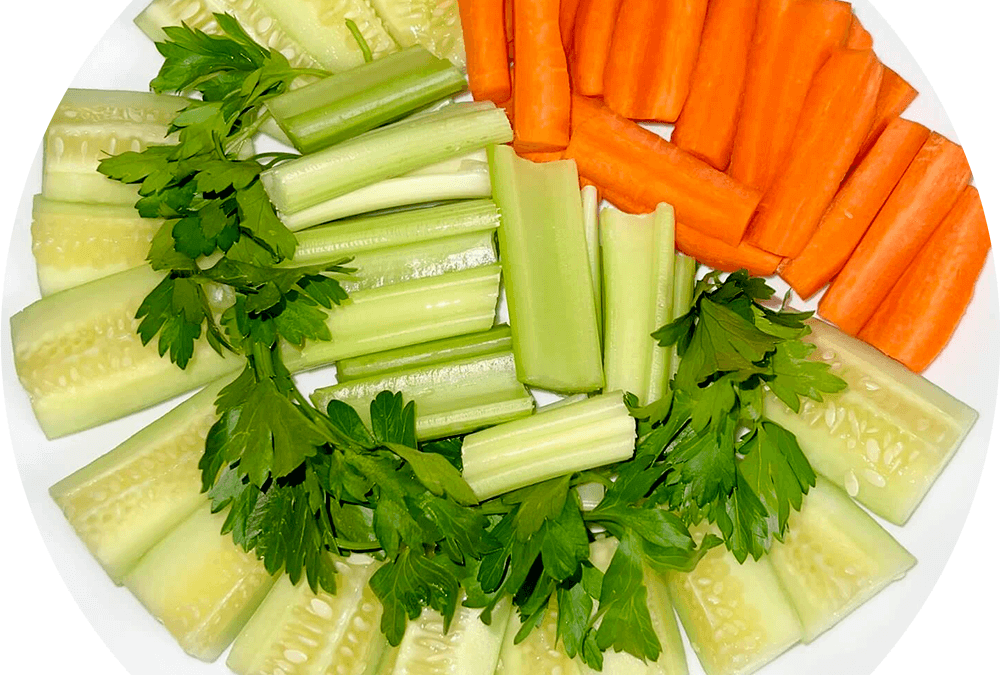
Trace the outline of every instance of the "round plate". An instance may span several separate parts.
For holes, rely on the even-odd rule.
[[[927,372],[926,377],[982,413],[971,434],[906,527],[885,527],[920,560],[916,568],[812,644],[796,647],[760,671],[765,675],[834,675],[871,673],[917,614],[943,570],[968,514],[984,462],[996,406],[1000,343],[995,338],[1000,332],[996,278],[992,253],[968,312],[946,350]],[[175,406],[175,400],[107,425],[55,441],[47,441],[35,421],[28,400],[14,373],[9,328],[10,316],[39,298],[30,241],[31,197],[40,190],[40,154],[36,158],[19,207],[7,263],[2,311],[3,384],[13,448],[26,493],[44,540],[69,589],[103,640],[131,673],[147,675],[191,675],[228,673],[223,660],[206,665],[184,654],[169,635],[125,589],[114,586],[77,537],[47,493],[48,487],[106,452]],[[131,23],[147,2],[133,2],[105,34],[72,83],[73,87],[146,90],[161,60],[151,42]],[[854,3],[856,12],[873,37],[878,56],[922,92],[905,115],[955,140],[955,133],[941,104],[911,55],[878,13],[866,0]],[[331,383],[334,374],[328,369],[303,375],[298,381],[305,392]],[[688,645],[688,659],[692,674],[703,672]],[[772,284],[783,294],[787,287],[775,277]],[[814,309],[815,303],[798,303],[799,308]]]

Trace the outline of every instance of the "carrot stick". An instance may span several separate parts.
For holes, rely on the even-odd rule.
[[[865,50],[872,49],[873,45],[873,39],[870,33],[864,27],[856,15],[853,15],[846,44],[847,48],[854,49]]]
[[[622,0],[581,0],[574,29],[573,82],[574,91],[585,96],[601,96],[604,92],[604,78],[616,22]]]
[[[902,114],[916,98],[918,94],[917,90],[892,69],[885,67],[882,83],[876,106],[875,120],[868,136],[861,149],[861,157],[868,152],[891,121]]]
[[[923,372],[947,345],[972,298],[978,278],[985,264],[991,243],[980,195],[975,187],[968,186],[954,207],[940,224],[862,331],[859,337],[916,372]]]
[[[707,14],[697,63],[692,78],[691,91],[675,126],[671,141],[683,149],[704,160],[722,172],[728,167],[738,122],[751,44],[760,0],[709,0]]]
[[[750,243],[779,256],[793,257],[802,252],[836,194],[872,124],[883,68],[871,50],[854,50],[843,48],[835,51],[814,78],[802,110],[787,162],[761,200],[758,212],[750,226],[747,236]]]
[[[673,204],[678,221],[734,246],[738,244],[760,199],[760,194],[742,185],[654,133],[604,108],[587,112],[588,118],[578,123],[565,157],[576,160],[579,172],[605,189],[627,196],[633,204],[651,211],[661,202]]]
[[[513,6],[514,0],[504,0],[504,9],[506,33],[508,59],[513,61],[514,55],[514,33]],[[476,0],[470,0],[474,2]]]
[[[869,153],[840,189],[813,236],[801,254],[784,262],[779,271],[781,276],[802,299],[808,299],[824,286],[840,271],[851,255],[910,164],[929,137],[930,131],[925,126],[897,117],[885,130]]]
[[[848,334],[856,335],[873,315],[907,267],[970,182],[971,171],[962,148],[937,133],[932,133],[908,168],[859,245],[818,304],[820,314]]]
[[[579,6],[583,0],[561,0],[560,7],[560,33],[563,44],[564,51],[567,55],[572,52],[574,41],[574,27],[579,11]]]
[[[632,119],[674,122],[679,115],[690,90],[691,77],[696,63],[708,0],[623,0],[615,26],[605,73],[604,91],[607,104],[619,114]]]
[[[511,86],[506,41],[503,0],[459,0],[459,8],[466,48],[467,68],[471,91],[475,100],[488,100],[500,104],[511,97]]]
[[[574,93],[572,100],[571,129],[574,131],[586,121],[596,116],[614,115],[608,109],[602,100],[594,98],[579,95]]]
[[[743,105],[737,130],[729,173],[738,181],[760,190],[766,190],[784,164],[812,78],[833,51],[846,43],[852,15],[850,5],[836,0],[761,0],[748,68]]]
[[[515,66],[514,83],[515,139],[521,150],[533,152],[549,152],[563,149],[568,145],[570,137],[571,95],[566,55],[563,50],[559,29],[559,0],[513,0],[514,26],[529,26],[530,30],[515,30]]]

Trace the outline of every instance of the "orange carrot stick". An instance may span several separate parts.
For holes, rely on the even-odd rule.
[[[836,194],[871,126],[882,75],[882,66],[871,50],[854,50],[843,48],[835,51],[814,78],[802,110],[787,162],[761,200],[758,212],[751,224],[747,236],[749,242],[778,256],[793,257],[802,252]]]
[[[522,150],[532,152],[549,152],[563,149],[568,145],[570,137],[571,96],[567,62],[559,31],[559,0],[514,0],[513,7],[514,26],[528,26],[528,30],[515,30],[514,110],[516,143]]]
[[[513,6],[514,0],[504,0],[504,13],[506,33],[508,59],[512,60],[514,57],[514,33]]]
[[[864,27],[856,15],[853,15],[846,44],[847,48],[854,49],[865,50],[872,49],[873,45],[873,39],[870,33]]]
[[[577,124],[565,158],[576,160],[579,172],[605,189],[627,196],[633,204],[651,211],[661,202],[673,204],[678,221],[734,246],[738,244],[760,199],[759,193],[740,184],[652,132],[604,108],[587,112],[587,118]]]
[[[690,90],[690,81],[697,59],[708,0],[623,0],[616,22],[605,74],[604,90],[607,103],[616,112],[632,119],[674,122],[679,115]]]
[[[783,166],[791,145],[797,122],[813,76],[836,48],[845,45],[852,15],[850,4],[835,0],[761,0],[748,69],[742,109],[736,135],[729,172],[737,181],[765,191]]]
[[[720,171],[726,170],[729,163],[738,122],[751,43],[753,38],[759,0],[709,0],[708,9],[697,63],[692,78],[691,91],[675,126],[671,141],[683,149],[704,160]]]
[[[872,316],[937,226],[954,205],[971,179],[971,171],[962,148],[937,133],[932,133],[909,167],[853,254],[826,292],[819,305],[820,314],[848,334],[856,335]]]
[[[601,96],[604,92],[604,78],[616,22],[622,0],[580,0],[577,18],[574,29],[573,82],[574,91],[585,96]]]
[[[582,0],[561,0],[560,7],[560,32],[564,50],[567,55],[572,52],[574,41],[574,27],[579,11],[579,6]]]
[[[858,336],[915,372],[923,372],[947,345],[972,298],[977,280],[985,264],[991,243],[980,195],[975,187],[969,186],[918,254],[876,312]]]
[[[876,106],[875,120],[868,136],[861,149],[861,157],[868,152],[888,125],[890,121],[901,115],[918,96],[917,90],[892,69],[885,67],[882,83]],[[859,157],[856,161],[861,161]]]
[[[511,85],[506,40],[503,0],[459,0],[459,8],[466,48],[467,68],[471,91],[475,100],[488,100],[500,104],[511,97]]]
[[[910,164],[929,137],[930,131],[925,126],[897,117],[885,130],[873,148],[840,189],[813,236],[801,254],[794,258],[785,260],[779,271],[782,278],[804,299],[808,299],[829,282],[840,271],[851,255]]]

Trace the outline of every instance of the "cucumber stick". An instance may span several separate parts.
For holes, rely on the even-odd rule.
[[[784,542],[775,542],[767,558],[771,564],[797,612],[803,627],[803,641],[810,642],[878,593],[889,584],[901,578],[916,563],[916,559],[841,490],[820,477],[817,484],[806,496],[801,511],[791,513]]]
[[[177,113],[187,102],[185,98],[141,92],[69,89],[60,103],[47,129],[43,143],[42,195],[48,199],[75,202],[89,202],[132,205],[138,198],[138,187],[111,181],[96,170],[101,158],[127,151],[141,151],[149,145],[166,142],[170,124]]]
[[[691,573],[672,572],[668,576],[668,585],[675,608],[691,644],[707,675],[746,675],[757,670],[800,641],[802,629],[796,613],[781,587],[776,574],[766,558],[760,561],[749,559],[741,565],[723,545],[708,552]]]
[[[806,339],[818,346],[811,358],[830,364],[832,372],[846,381],[849,387],[841,394],[826,395],[822,404],[804,400],[800,413],[795,414],[773,396],[768,395],[765,405],[766,415],[792,432],[815,469],[875,513],[898,525],[907,521],[962,442],[978,417],[976,412],[919,375],[915,374],[877,350],[819,320],[811,320],[812,334]]]
[[[641,406],[660,399],[666,393],[672,350],[659,346],[651,334],[673,319],[673,291],[675,273],[674,218],[673,207],[662,203],[652,215],[628,215],[613,208],[604,209],[601,215],[600,229],[605,298],[604,329],[604,366],[607,389],[622,390],[636,395]]]
[[[198,464],[204,452],[206,435],[216,419],[215,399],[230,378],[223,378],[207,387],[109,452],[51,487],[50,493],[78,535],[115,583],[119,583],[145,553],[172,529],[204,503]]]
[[[238,675],[328,675],[372,675],[388,645],[378,626],[381,613],[381,605],[367,583],[375,567],[370,560],[335,560],[331,555],[329,564],[337,566],[337,592],[333,595],[322,591],[313,593],[304,579],[294,586],[285,574],[278,580],[256,612],[238,636],[227,659],[227,666]]]
[[[463,67],[465,63],[465,47],[457,0],[369,0],[397,42],[404,47],[419,44],[436,56],[452,61],[456,66]]]
[[[464,75],[448,61],[436,57],[420,46],[415,46],[358,67],[320,80],[270,99],[266,106],[296,149],[303,153],[314,152],[402,118],[411,113],[464,90],[467,84]]]
[[[161,622],[187,653],[204,661],[214,661],[232,642],[262,601],[275,581],[254,554],[245,552],[228,537],[220,534],[226,513],[212,514],[207,501],[146,554],[125,579],[125,584],[154,617]]]
[[[389,34],[381,20],[367,0],[256,0],[257,4],[277,20],[285,32],[324,68],[333,72],[339,72],[364,64],[364,56],[361,48],[345,23],[349,19],[356,23],[375,59],[397,50],[398,46]]]
[[[495,200],[501,210],[499,237],[507,300],[519,377],[524,384],[561,393],[584,393],[602,389],[604,381],[596,307],[592,286],[591,268],[583,220],[582,200],[575,162],[563,161],[540,164],[519,158],[509,146],[492,146],[488,151]]]
[[[36,194],[33,204],[31,233],[40,289],[44,296],[144,264],[152,237],[162,224],[163,220],[141,218],[132,205],[109,205],[54,201]]]
[[[462,607],[461,600],[446,634],[443,617],[433,610],[425,609],[418,618],[409,622],[400,645],[386,658],[377,671],[379,675],[493,675],[496,671],[508,618],[511,608],[509,600],[502,600],[493,611],[491,625],[487,626],[480,619],[481,610]]]
[[[484,332],[460,336],[418,345],[342,360],[337,363],[337,374],[338,382],[342,383],[389,374],[393,372],[434,365],[462,359],[489,355],[509,351],[512,347],[510,327],[506,325],[501,325]]]
[[[467,436],[462,445],[463,475],[478,498],[482,500],[555,477],[625,460],[632,457],[636,435],[635,423],[624,404],[622,392],[612,392],[596,397],[540,412],[534,416],[500,425]]]
[[[463,434],[530,415],[534,410],[534,399],[517,379],[512,352],[501,352],[384,374],[317,390],[310,396],[317,407],[325,409],[330,401],[338,400],[353,406],[366,423],[370,423],[370,403],[382,391],[402,392],[405,400],[414,402],[416,409],[416,431],[419,440],[427,440]]]
[[[415,115],[400,122],[377,129],[316,153],[286,162],[263,173],[261,179],[277,209],[284,214],[291,214],[389,178],[393,178],[426,166],[464,155],[492,144],[509,142],[514,136],[505,113],[491,104],[475,103],[457,103],[433,112]]]
[[[154,345],[143,346],[136,332],[135,312],[144,297],[160,282],[160,275],[143,266],[49,296],[29,306],[10,319],[16,369],[44,432],[52,439],[124,416],[203,385],[242,367],[242,360],[231,355],[220,357],[202,340],[197,343],[194,356],[185,371],[159,356]],[[331,342],[311,343],[301,350],[286,346],[286,362],[290,368],[304,370],[349,357],[487,329],[493,324],[499,288],[499,267],[492,265],[355,293],[349,303],[330,312],[327,324],[334,338]]]

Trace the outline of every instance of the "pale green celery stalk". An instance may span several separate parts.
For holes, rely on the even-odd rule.
[[[463,434],[530,415],[534,410],[534,399],[517,379],[513,353],[507,351],[402,370],[353,381],[318,390],[310,396],[316,406],[323,410],[333,399],[352,405],[366,422],[370,422],[370,403],[380,391],[402,392],[404,400],[415,402],[417,436],[421,441]]]
[[[635,423],[624,404],[622,392],[616,391],[538,413],[534,416],[501,425],[466,436],[462,446],[463,475],[478,498],[483,500],[556,477],[626,460],[633,455],[636,433]]]
[[[393,372],[512,350],[511,330],[508,325],[501,325],[484,332],[466,335],[343,360],[337,363],[337,378],[341,383],[388,374]]]
[[[299,152],[308,153],[317,151],[394,121],[463,90],[467,85],[464,75],[447,60],[437,58],[421,46],[415,46],[270,99],[266,106]]]
[[[505,287],[519,377],[524,384],[563,393],[596,392],[604,383],[599,332],[583,218],[582,200],[575,163],[569,160],[539,164],[519,158],[509,146],[493,146],[488,151],[495,200],[502,214],[499,237]]]
[[[605,209],[601,216],[601,236],[605,299],[604,366],[608,389],[620,389],[636,395],[641,405],[661,398],[666,391],[671,350],[659,347],[650,334],[672,319],[674,268],[674,220],[672,207],[662,203],[652,215],[629,215],[612,208]]]
[[[583,216],[595,303],[599,334],[603,342],[603,301],[599,223],[600,217],[600,202],[597,188],[592,185],[586,185],[582,190]]]
[[[306,370],[343,359],[470,333],[485,331],[493,325],[499,296],[500,265],[490,265],[396,284],[372,290],[356,292],[347,304],[330,312],[327,323],[333,337],[332,341],[310,342],[301,350],[286,344],[283,348],[285,362],[291,370]]]
[[[673,304],[671,320],[676,320],[688,312],[692,307],[694,300],[694,289],[696,284],[697,260],[677,251],[675,258]],[[678,363],[676,352],[676,347],[671,347],[672,356],[669,373],[669,378],[676,374]]]
[[[425,166],[463,155],[492,144],[509,142],[514,137],[505,111],[494,107],[485,108],[476,104],[456,104],[432,113],[419,114],[401,122],[372,131],[316,153],[284,163],[263,173],[261,178],[275,207],[284,214],[294,213],[383,180],[396,177]]]

